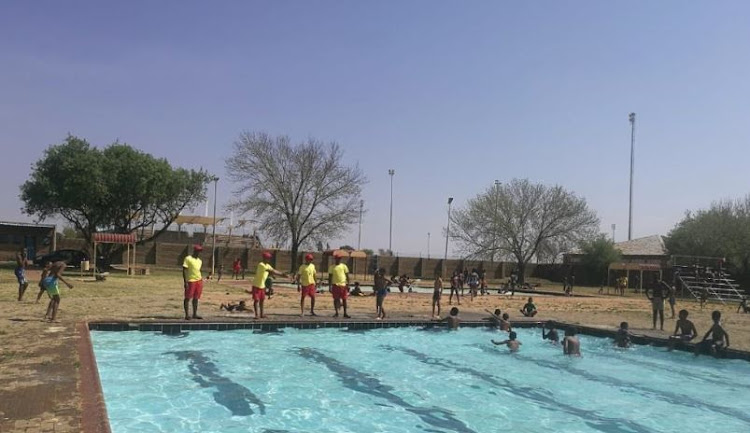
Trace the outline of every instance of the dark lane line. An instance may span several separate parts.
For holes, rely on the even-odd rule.
[[[192,373],[194,381],[204,388],[213,388],[217,389],[213,394],[215,401],[230,410],[233,416],[245,416],[254,414],[250,404],[257,406],[261,414],[265,414],[265,405],[258,397],[247,388],[221,375],[215,364],[201,351],[172,351],[164,353],[175,355],[178,360],[188,360],[188,369]]]
[[[453,416],[452,412],[439,407],[425,408],[414,406],[393,393],[393,388],[380,382],[378,379],[349,367],[337,360],[311,348],[296,348],[297,354],[306,359],[314,361],[324,365],[332,372],[336,374],[345,387],[356,391],[383,399],[416,415],[426,423],[436,428],[453,432],[472,433],[477,433]]]
[[[666,402],[670,404],[682,406],[694,409],[708,409],[721,414],[732,417],[750,424],[750,417],[739,410],[720,406],[693,398],[688,395],[682,394],[678,394],[667,391],[654,389],[608,376],[599,376],[591,373],[585,370],[576,368],[566,363],[565,364],[531,358],[520,354],[513,354],[519,359],[533,363],[541,367],[552,369],[556,371],[564,371],[578,376],[591,381],[618,388],[624,392],[635,391]],[[488,353],[497,354],[498,352],[489,347],[481,346],[475,346]]]
[[[552,394],[545,390],[536,388],[515,385],[509,381],[462,365],[445,359],[435,358],[415,350],[403,347],[380,346],[386,350],[399,351],[431,366],[439,366],[454,371],[462,372],[484,381],[498,388],[504,389],[513,395],[522,397],[533,402],[538,406],[551,411],[564,411],[580,418],[591,428],[607,433],[651,433],[652,431],[647,427],[629,420],[602,416],[593,411],[583,409],[555,400]]]

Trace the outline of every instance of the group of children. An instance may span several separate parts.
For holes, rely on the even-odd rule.
[[[694,345],[694,353],[696,357],[703,352],[716,356],[720,356],[729,347],[730,343],[728,334],[721,325],[721,311],[713,311],[711,316],[713,324],[700,342]],[[683,343],[687,343],[695,339],[699,335],[693,322],[688,319],[689,313],[684,309],[679,311],[674,332],[669,338],[668,346],[669,350],[673,350],[677,344]],[[615,343],[618,347],[625,348],[630,347],[632,335],[629,330],[629,326],[628,322],[622,322],[615,336]]]
[[[66,267],[66,263],[62,261],[56,262],[45,262],[38,285],[39,289],[36,299],[36,303],[39,303],[43,294],[46,293],[50,299],[44,318],[44,320],[51,322],[56,322],[61,299],[59,285],[60,280],[70,289],[74,287],[61,276]],[[16,266],[14,270],[14,274],[19,284],[18,302],[22,301],[29,284],[26,278],[26,268],[28,264],[28,257],[25,249],[23,249],[16,254]]]
[[[577,329],[574,327],[570,327],[565,330],[564,338],[560,341],[557,331],[550,321],[542,329],[542,339],[550,341],[553,344],[561,344],[564,355],[577,356],[581,356],[580,347],[580,341],[577,336]],[[517,352],[522,344],[517,338],[517,333],[511,330],[510,324],[507,321],[507,314],[504,314],[502,318],[498,318],[499,310],[495,310],[495,314],[491,314],[490,320],[498,326],[500,330],[509,332],[507,340],[497,341],[492,338],[491,342],[496,345],[505,345],[512,352]]]

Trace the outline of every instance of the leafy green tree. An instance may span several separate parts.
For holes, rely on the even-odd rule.
[[[247,132],[242,134],[235,143],[233,155],[226,159],[226,168],[231,179],[238,184],[236,198],[230,207],[240,212],[252,214],[264,234],[276,242],[291,243],[292,269],[296,269],[298,251],[303,244],[313,246],[319,241],[340,238],[349,227],[357,222],[360,215],[360,199],[362,188],[367,181],[359,166],[347,166],[343,160],[343,151],[337,143],[325,143],[311,138],[299,144],[292,143],[290,137]],[[331,247],[326,243],[327,251]]]
[[[451,238],[455,240],[459,249],[465,257],[478,259],[513,258],[517,264],[519,279],[522,284],[525,268],[531,259],[554,248],[560,250],[557,246],[576,243],[593,235],[597,230],[599,222],[595,212],[587,207],[586,201],[561,187],[532,183],[527,179],[515,179],[508,183],[494,185],[470,200],[464,208],[459,208],[451,217]]]
[[[85,140],[69,135],[62,144],[49,147],[35,164],[29,179],[21,185],[21,199],[24,204],[24,212],[41,220],[54,217],[62,217],[90,243],[93,233],[104,231],[119,233],[130,233],[159,223],[161,228],[139,242],[148,242],[163,233],[182,211],[203,201],[209,177],[205,172],[172,167],[165,159],[159,159],[121,143],[115,143],[101,149],[92,146]]]
[[[671,230],[665,241],[670,254],[680,255],[716,257],[726,258],[729,271],[744,284],[750,283],[750,194],[743,199],[735,201],[722,201],[713,203],[710,208],[686,213],[685,217]]]
[[[580,248],[583,254],[582,263],[594,277],[596,282],[602,281],[606,281],[609,265],[619,261],[621,257],[621,251],[616,248],[614,242],[604,234],[591,239],[580,241]]]
[[[372,256],[374,254],[374,250],[370,249],[363,249],[362,251],[368,256]]]

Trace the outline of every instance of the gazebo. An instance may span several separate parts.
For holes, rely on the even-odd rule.
[[[135,271],[136,259],[136,234],[102,233],[94,233],[92,237],[93,245],[92,251],[95,262],[94,264],[92,274],[95,275],[96,271],[97,244],[118,244],[127,246],[126,261],[125,265],[128,275],[132,275]],[[131,259],[131,245],[132,247],[132,262]]]

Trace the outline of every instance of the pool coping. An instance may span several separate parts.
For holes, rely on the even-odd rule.
[[[147,321],[104,321],[80,322],[75,325],[80,337],[77,343],[80,362],[80,390],[82,398],[82,414],[81,425],[83,433],[111,433],[108,414],[89,330],[159,332],[173,335],[188,331],[209,330],[218,331],[241,330],[257,330],[269,332],[276,332],[284,328],[306,329],[345,328],[349,330],[362,330],[421,326],[427,328],[446,328],[446,323],[423,320],[387,320],[383,321],[367,320],[278,321],[208,321],[204,322],[172,321],[159,322]],[[512,327],[521,328],[533,328],[552,323],[555,328],[564,330],[574,328],[580,334],[613,339],[618,330],[547,320],[527,320],[519,321],[511,320]],[[669,340],[660,336],[641,334],[632,334],[631,338],[632,344],[667,347]],[[729,348],[723,358],[750,361],[750,351],[743,351]],[[461,321],[461,327],[487,327],[491,324],[485,320]],[[682,342],[675,345],[675,350],[692,352],[695,344]]]

